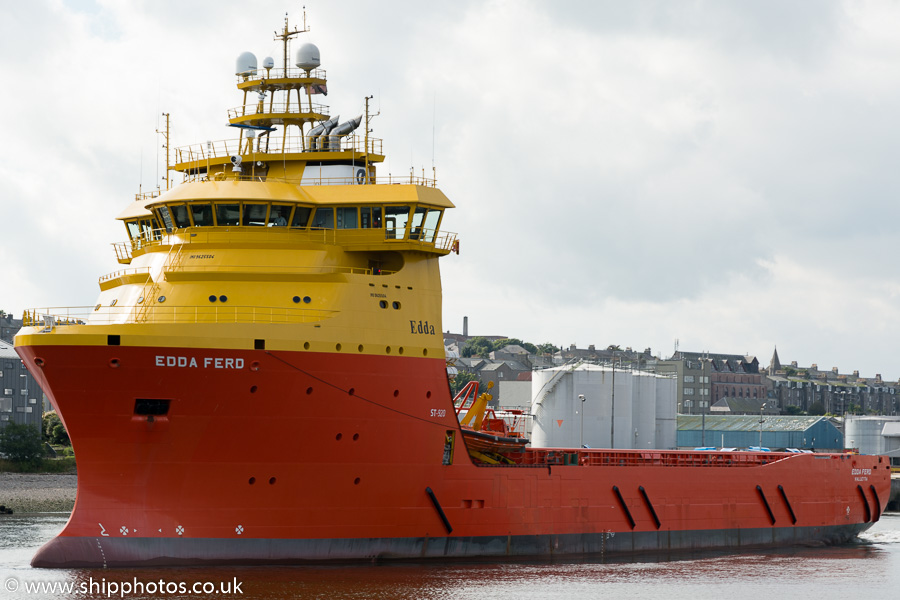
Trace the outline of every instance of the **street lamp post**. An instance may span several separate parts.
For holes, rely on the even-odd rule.
[[[762,446],[762,428],[764,420],[763,419],[763,411],[767,403],[763,403],[760,408],[759,429],[759,447],[761,452]]]
[[[584,395],[581,394],[577,396],[581,402],[581,427],[580,444],[580,448],[584,448],[583,434],[584,424],[584,404],[586,399]]]

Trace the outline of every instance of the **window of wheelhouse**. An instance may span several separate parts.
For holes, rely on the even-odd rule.
[[[220,203],[216,203],[215,206],[216,224],[219,226],[236,226],[240,224],[240,204],[236,203],[230,204]]]
[[[241,222],[243,226],[266,226],[267,222],[268,204],[254,204],[246,203],[243,205],[242,218]]]
[[[302,206],[297,206],[294,211],[291,221],[291,228],[305,228],[308,226],[312,210],[310,207]]]
[[[189,207],[194,227],[210,227],[215,225],[212,205],[207,203],[208,204],[189,204]]]
[[[187,228],[191,226],[190,218],[187,206],[183,204],[177,204],[168,206],[170,210],[175,227],[180,228]]]
[[[386,233],[386,239],[403,239],[405,235],[410,213],[410,206],[387,206],[384,210],[384,217]]]
[[[139,226],[144,240],[159,239],[161,236],[160,227],[157,221],[151,218],[139,219]]]
[[[364,206],[359,208],[360,220],[360,228],[381,228],[382,224],[381,207],[370,207]]]
[[[286,227],[290,221],[292,205],[285,205],[273,204],[270,209],[269,213],[268,222],[268,227]]]
[[[354,229],[358,228],[358,211],[357,207],[337,207],[335,210],[335,223],[337,229]]]
[[[139,224],[137,219],[129,221],[126,221],[126,225],[128,232],[129,238],[132,240],[139,239],[141,232]]]
[[[433,208],[428,208],[424,220],[422,235],[423,240],[430,243],[434,241],[435,236],[438,230],[440,221],[442,214],[442,210]]]
[[[313,215],[311,227],[315,229],[334,229],[334,209],[331,207],[317,207]]]

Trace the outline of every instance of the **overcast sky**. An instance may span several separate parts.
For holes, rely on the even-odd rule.
[[[900,265],[898,261],[900,112],[900,6],[897,2],[723,1],[442,2],[308,0],[309,40],[318,45],[328,75],[330,112],[348,118],[363,112],[363,97],[372,94],[380,114],[372,124],[389,157],[378,174],[437,171],[439,186],[458,207],[445,217],[443,228],[460,234],[461,254],[443,258],[444,330],[459,332],[467,314],[470,334],[505,335],[539,343],[634,347],[669,357],[678,338],[681,350],[755,354],[767,365],[776,344],[781,359],[893,379],[900,377]],[[139,189],[152,190],[163,175],[159,113],[172,113],[173,147],[235,137],[226,125],[226,110],[242,103],[233,75],[236,55],[246,50],[281,61],[280,44],[272,39],[288,11],[293,25],[302,21],[301,2],[148,0],[144,2],[34,0],[0,5],[0,45],[5,80],[0,100],[4,117],[0,164],[0,307],[19,316],[25,307],[93,305],[99,276],[119,268],[110,244],[126,239],[124,226],[114,218]]]

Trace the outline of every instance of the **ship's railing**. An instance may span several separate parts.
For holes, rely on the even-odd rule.
[[[298,106],[296,102],[289,103],[281,102],[274,103],[264,102],[262,109],[256,104],[249,103],[245,105],[228,109],[228,118],[233,119],[241,117],[259,115],[284,114],[294,114],[298,115],[312,113],[329,116],[329,106],[322,104],[312,103],[311,108],[308,103],[304,103]]]
[[[232,273],[276,273],[280,275],[321,275],[344,274],[372,275],[374,270],[363,267],[335,266],[306,266],[284,265],[265,265],[261,264],[245,265],[186,265],[180,264],[166,269],[166,273],[204,273],[209,272]],[[379,271],[382,275],[393,274],[395,271]]]
[[[138,247],[142,247],[138,239],[134,239],[129,242],[120,242],[112,244],[116,255],[117,261],[121,263],[128,264],[132,259],[132,248]]]
[[[749,467],[760,466],[802,455],[789,453],[767,452],[694,452],[655,450],[627,450],[536,448],[528,448],[517,458],[513,457],[516,463],[522,466],[571,465],[617,467],[657,466],[662,467]]]
[[[277,68],[267,69],[261,68],[256,70],[248,76],[241,75],[237,76],[238,82],[251,81],[261,81],[269,79],[281,79],[288,78],[295,79],[302,78],[327,79],[325,69],[315,69],[310,71],[309,74],[304,70],[297,68]]]
[[[263,158],[269,156],[307,152],[320,152],[309,149],[307,139],[296,136],[289,136],[286,141],[281,137],[262,136],[257,138],[252,142],[255,152],[244,152],[248,142],[248,138],[211,141],[206,143],[194,144],[175,148],[175,163],[199,162],[219,158],[227,158],[233,155],[244,154],[256,154]],[[383,155],[383,139],[369,137],[367,146],[365,137],[354,134],[338,138],[340,142],[340,147],[332,151],[352,151],[379,155]]]
[[[102,284],[103,282],[129,275],[142,274],[150,274],[150,267],[140,267],[138,268],[132,268],[115,271],[104,275],[100,277],[98,282]]]
[[[212,305],[180,306],[160,304],[145,308],[141,321],[162,324],[186,324],[209,323],[221,324],[236,323],[272,324],[293,324],[318,322],[333,316],[340,311],[320,309],[275,307]],[[106,306],[99,305],[91,307],[52,307],[27,309],[28,320],[23,326],[46,324],[45,316],[53,317],[54,326],[81,325],[97,325],[131,323],[136,322],[135,317],[140,306]]]
[[[377,228],[369,229],[311,229],[305,230],[282,227],[245,227],[236,230],[232,228],[208,228],[196,227],[191,229],[189,235],[186,229],[167,234],[163,229],[144,232],[140,237],[132,239],[131,246],[134,251],[146,247],[184,244],[187,249],[192,244],[204,244],[225,245],[239,243],[251,239],[255,243],[286,243],[307,242],[342,246],[349,249],[382,245],[388,250],[393,246],[404,249],[415,249],[419,247],[424,250],[436,249],[450,252],[457,238],[456,233],[424,229],[412,236],[397,238],[391,237],[390,230]],[[119,245],[115,245],[117,253],[125,251],[119,249]]]

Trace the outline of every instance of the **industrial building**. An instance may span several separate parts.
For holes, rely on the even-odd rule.
[[[677,434],[678,448],[717,447],[737,448],[764,447],[772,449],[796,449],[839,452],[844,451],[843,434],[830,418],[819,416],[784,416],[762,415],[747,416],[677,415],[678,429]]]

